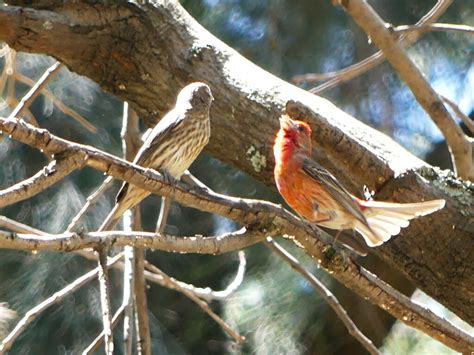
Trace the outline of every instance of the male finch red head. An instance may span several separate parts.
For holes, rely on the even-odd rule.
[[[362,235],[368,246],[372,247],[380,245],[399,233],[401,228],[407,227],[411,219],[432,213],[444,207],[445,200],[435,200],[424,202],[404,204],[361,200],[349,193],[338,181],[334,176],[312,159],[311,129],[307,123],[290,119],[287,115],[280,117],[280,129],[277,134],[274,146],[275,165],[274,176],[277,188],[288,204],[300,215],[308,221],[327,228],[339,230],[354,229]]]

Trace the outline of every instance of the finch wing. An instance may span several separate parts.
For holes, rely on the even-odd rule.
[[[133,161],[136,164],[145,167],[149,167],[151,161],[153,156],[159,156],[160,152],[158,149],[162,150],[167,148],[163,143],[169,138],[170,133],[180,126],[186,115],[181,110],[173,109],[164,116],[155,126],[139,150]],[[128,183],[124,181],[116,197],[116,201],[117,203],[123,199],[127,192],[128,188]]]
[[[356,202],[345,188],[331,173],[321,166],[314,160],[309,158],[305,158],[302,165],[303,171],[310,177],[318,182],[331,196],[335,200],[349,213],[366,225],[369,225],[364,215]]]

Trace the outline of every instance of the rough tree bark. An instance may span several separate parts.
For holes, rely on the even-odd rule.
[[[249,174],[268,185],[273,185],[271,147],[279,116],[287,101],[294,100],[304,104],[290,103],[288,110],[292,115],[309,121],[314,131],[315,152],[321,164],[330,170],[353,192],[360,195],[363,184],[376,191],[376,198],[403,201],[417,201],[444,197],[448,201],[446,209],[433,215],[416,220],[394,240],[372,251],[379,257],[399,269],[418,287],[443,304],[469,323],[474,324],[474,208],[474,188],[471,184],[455,179],[452,174],[434,169],[405,150],[386,136],[366,126],[343,112],[328,101],[292,86],[259,68],[207,32],[176,1],[164,1],[143,5],[122,1],[76,1],[40,0],[33,2],[22,0],[5,1],[11,6],[0,6],[0,39],[19,51],[49,54],[64,63],[71,70],[94,80],[105,90],[127,101],[150,125],[172,106],[177,91],[190,81],[199,80],[209,83],[216,99],[211,110],[212,137],[207,149],[213,156]]]

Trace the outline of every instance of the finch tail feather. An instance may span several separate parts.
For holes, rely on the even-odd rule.
[[[445,206],[445,200],[433,200],[429,201],[416,203],[394,203],[374,201],[359,201],[363,208],[363,212],[367,220],[368,226],[359,221],[355,228],[364,238],[367,244],[372,247],[380,245],[389,240],[391,237],[400,233],[401,228],[405,228],[409,225],[409,221],[414,218],[427,215],[441,209]]]

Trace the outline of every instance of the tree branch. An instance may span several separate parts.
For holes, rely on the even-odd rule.
[[[104,340],[104,332],[102,329],[102,331],[81,354],[86,355],[92,354],[98,349]],[[121,317],[125,313],[126,305],[122,304],[116,312],[112,318],[111,325],[112,329],[114,329],[117,325]]]
[[[442,100],[438,94],[433,90],[426,79],[414,63],[408,56],[391,31],[386,27],[385,23],[373,9],[365,0],[349,0],[340,2],[344,9],[351,15],[354,20],[368,35],[372,40],[382,51],[385,57],[411,90],[419,103],[430,116],[434,122],[442,132],[448,144],[456,173],[465,180],[474,180],[474,169],[472,151],[469,141],[443,104]]]
[[[72,154],[70,156],[58,157],[33,176],[14,185],[6,189],[0,191],[0,208],[32,197],[53,185],[77,169],[82,167],[85,162],[79,155]]]
[[[6,338],[1,341],[0,348],[0,353],[4,353],[10,349],[14,342],[25,330],[40,314],[51,306],[60,302],[67,296],[71,294],[88,282],[96,278],[100,269],[97,267],[77,279],[39,304],[28,311]],[[108,265],[112,265],[118,261],[122,256],[122,254],[118,254],[108,261]]]
[[[153,265],[150,265],[150,270],[157,274],[161,276],[171,288],[183,294],[187,297],[194,302],[217,323],[218,323],[225,332],[236,341],[241,344],[245,341],[245,337],[241,336],[234,330],[221,318],[213,311],[205,301],[198,297],[196,295],[186,288],[181,287],[179,283],[162,271]]]
[[[290,265],[292,269],[299,273],[311,283],[311,284],[320,295],[330,306],[345,325],[349,333],[371,354],[382,354],[374,345],[371,340],[364,335],[358,328],[341,305],[337,299],[325,285],[317,279],[314,275],[309,272],[301,265],[297,259],[281,246],[270,237],[267,237],[265,242],[266,246]]]
[[[444,23],[432,23],[434,24],[422,25],[402,25],[394,27],[393,30],[398,33],[411,32],[459,32],[474,35],[474,27],[465,25]]]
[[[10,114],[10,118],[21,117],[24,110],[28,108],[33,102],[40,93],[43,88],[47,85],[49,81],[53,79],[59,72],[64,66],[59,62],[55,62],[51,67],[49,67],[27,94],[23,96],[20,102],[16,107]]]
[[[380,64],[385,63],[385,58],[382,51],[378,51],[369,57],[361,61],[346,68],[333,72],[320,74],[314,73],[299,75],[292,78],[294,82],[299,83],[306,81],[321,81],[328,80],[328,81],[310,90],[313,94],[320,94],[325,91],[335,87],[342,83],[353,79],[365,73]],[[414,25],[417,26],[422,26],[436,21],[447,9],[452,4],[452,0],[438,0],[435,6]],[[420,34],[411,34],[408,36],[400,36],[399,40],[402,45],[407,47],[415,43],[421,37]]]

